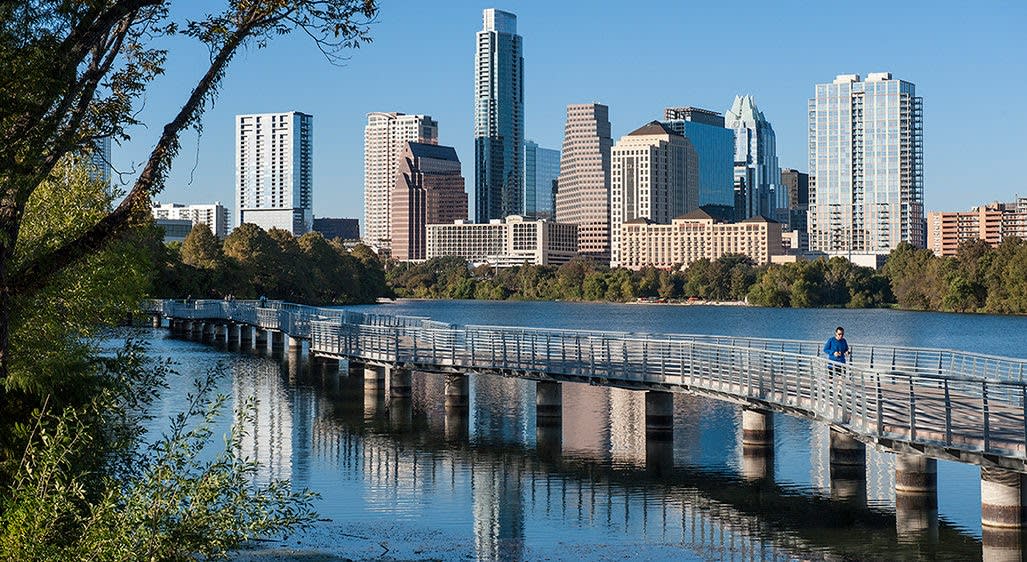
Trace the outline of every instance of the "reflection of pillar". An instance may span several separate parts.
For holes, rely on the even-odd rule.
[[[525,509],[519,467],[512,463],[486,463],[483,469],[477,469],[472,474],[474,485],[472,489],[476,559],[484,561],[521,560],[524,556]]]
[[[444,429],[446,440],[461,441],[467,439],[469,432],[469,377],[461,374],[451,375],[445,375],[444,390],[444,410],[445,414]]]
[[[769,411],[749,409],[742,409],[742,452],[741,475],[745,480],[773,480],[774,453],[773,415]]]
[[[253,347],[253,339],[254,327],[244,324],[239,327],[240,333],[240,347],[243,349],[248,349]]]
[[[409,429],[412,425],[412,399],[411,395],[412,379],[412,370],[395,367],[388,370],[388,376],[389,402],[388,406],[390,421],[394,430],[401,431]]]
[[[154,328],[158,328],[162,327],[162,319],[161,315],[157,314],[156,314],[152,316],[152,327]]]
[[[255,329],[255,349],[258,351],[266,351],[268,346],[268,330],[259,327]]]
[[[201,330],[201,341],[204,343],[209,343],[213,341],[214,335],[214,325],[210,322],[203,322]]]
[[[364,390],[364,415],[365,419],[370,419],[376,417],[379,413],[383,412],[384,407],[385,385],[385,368],[381,366],[367,365],[364,368],[363,380]]]
[[[268,330],[268,336],[272,353],[282,353],[284,349],[284,333],[276,330]]]
[[[540,455],[545,458],[558,459],[562,452],[562,391],[560,383],[552,381],[537,381],[536,386],[536,448]]]
[[[347,359],[347,367],[345,375],[352,377],[362,377],[365,369],[365,364],[353,359]]]
[[[938,538],[937,483],[937,461],[922,455],[899,453],[895,459],[895,487],[896,529],[900,541],[925,538],[931,542],[936,542]]]
[[[401,368],[389,368],[389,394],[391,399],[408,399],[411,397],[412,377],[412,370]]]
[[[673,467],[673,396],[670,392],[656,391],[646,391],[645,397],[646,442],[645,447],[646,468],[657,475],[664,475],[669,473]]]
[[[238,347],[240,343],[240,330],[241,326],[235,323],[226,325],[227,335],[227,343],[229,347]]]
[[[295,353],[299,354],[302,350],[302,345],[303,343],[301,338],[290,336],[286,336],[288,343],[288,349],[290,354]]]
[[[213,328],[214,332],[213,340],[215,345],[224,345],[226,341],[227,337],[227,331],[228,327],[227,324],[220,323],[216,323]]]
[[[830,428],[830,447],[829,451],[830,465],[831,492],[832,498],[840,500],[850,500],[860,503],[865,503],[866,493],[866,459],[865,445],[849,434]]]

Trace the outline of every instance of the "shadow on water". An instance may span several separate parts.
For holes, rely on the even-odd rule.
[[[937,506],[907,506],[897,519],[895,512],[866,504],[865,482],[832,481],[832,494],[819,494],[808,488],[775,481],[773,450],[746,450],[737,469],[684,452],[681,446],[735,451],[735,436],[718,435],[714,441],[677,422],[674,439],[646,437],[636,393],[564,384],[564,420],[536,424],[534,383],[472,374],[465,403],[451,402],[446,393],[461,382],[439,374],[416,373],[408,396],[390,397],[390,384],[369,384],[360,371],[328,367],[299,354],[246,350],[233,364],[231,385],[234,398],[258,397],[257,422],[243,446],[245,453],[263,462],[266,477],[285,477],[303,485],[319,481],[314,472],[354,474],[370,502],[380,495],[423,518],[443,511],[436,496],[443,496],[455,519],[469,515],[473,545],[459,547],[443,557],[499,560],[544,557],[548,545],[585,547],[582,558],[718,558],[764,560],[810,559],[969,560],[982,558],[981,540],[937,515]],[[603,424],[569,414],[585,396],[602,396],[598,407],[611,412]],[[305,556],[322,560],[299,548],[256,545],[244,557],[258,553],[269,558]],[[345,503],[332,489],[317,489],[330,502],[332,523],[349,529]],[[387,550],[403,540],[398,526],[366,540]],[[328,550],[344,550],[350,545],[342,538]],[[471,497],[463,503],[456,499],[463,491]],[[433,497],[418,504],[409,497]],[[698,420],[705,413],[688,412]]]

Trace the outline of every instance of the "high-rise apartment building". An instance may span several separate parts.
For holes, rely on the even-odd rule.
[[[313,178],[312,155],[313,132],[312,115],[292,111],[281,113],[236,115],[236,224],[252,223],[264,229],[279,228],[298,236],[312,229],[313,213]]]
[[[610,174],[612,141],[608,107],[597,103],[587,104],[573,104],[568,106],[555,202],[556,221],[564,223],[575,224],[578,228],[579,254],[602,263],[608,263],[610,259]]]
[[[1011,203],[1001,203],[997,202],[977,207],[967,212],[927,212],[927,247],[938,256],[956,256],[962,243],[972,239],[980,239],[993,246],[997,246],[1007,238],[1019,238],[1027,240],[1027,197],[1022,197]]]
[[[810,188],[809,219],[810,249],[831,254],[887,254],[901,242],[908,242],[920,247],[925,245],[925,228],[923,204],[922,98],[916,96],[914,83],[893,79],[891,73],[870,73],[864,82],[855,74],[837,76],[832,83],[815,85],[815,97],[809,100],[809,144]]]
[[[475,142],[475,220],[481,223],[523,213],[523,195],[524,83],[524,63],[522,53],[522,38],[517,34],[515,14],[495,9],[485,9],[483,13],[483,29],[476,35],[474,132]]]
[[[391,196],[396,184],[401,155],[409,142],[428,144],[438,144],[438,123],[428,115],[410,115],[393,112],[374,112],[369,114],[364,133],[364,242],[376,250],[389,250],[391,233]]]
[[[93,179],[109,184],[111,180],[112,171],[111,156],[111,136],[107,135],[94,140],[94,147],[88,156],[90,168],[89,176]]]
[[[771,125],[757,107],[753,96],[736,96],[730,109],[725,116],[725,126],[735,132],[734,182],[744,188],[744,205],[739,214],[746,217],[758,215],[773,217],[777,208],[788,206],[787,194],[777,188],[780,178],[780,170],[776,153],[776,136]]]
[[[810,181],[809,174],[790,168],[783,168],[781,174],[780,189],[786,191],[788,195],[788,207],[779,209],[774,219],[786,225],[788,230],[798,231],[801,239],[806,241],[807,247],[795,248],[803,250],[808,249],[807,215],[809,204],[809,189]]]
[[[214,235],[222,239],[227,236],[229,229],[229,210],[218,201],[212,204],[187,204],[170,203],[162,204],[156,201],[152,209],[152,214],[155,219],[178,220],[186,220],[191,221],[192,225],[199,224],[206,224]]]
[[[524,216],[536,218],[553,218],[555,205],[554,198],[555,186],[560,170],[560,151],[541,147],[536,143],[529,140],[524,143],[524,200],[523,204]]]
[[[652,121],[621,138],[611,150],[611,188],[610,197],[611,267],[620,265],[620,251],[621,225],[633,219],[644,218],[657,223],[670,223],[671,219],[698,208],[698,157],[689,139],[674,132],[658,121]]]
[[[457,152],[451,147],[412,142],[408,142],[400,158],[399,170],[391,199],[392,233],[392,256],[401,261],[426,259],[426,226],[430,224],[445,224],[467,219],[468,201]]]
[[[726,128],[723,115],[710,110],[693,107],[674,107],[664,109],[664,123],[670,130],[689,139],[697,152],[699,163],[699,205],[734,205],[734,172],[735,136],[733,130]]]

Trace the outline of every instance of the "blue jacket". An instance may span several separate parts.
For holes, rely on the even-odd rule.
[[[848,345],[845,339],[843,338],[839,340],[834,337],[830,337],[824,345],[823,352],[827,355],[829,360],[837,361],[843,363],[847,362],[845,355],[848,351]],[[835,356],[834,352],[841,352],[841,356]]]

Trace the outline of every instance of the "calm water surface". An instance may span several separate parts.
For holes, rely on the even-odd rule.
[[[558,432],[535,428],[534,382],[488,376],[470,377],[471,406],[466,419],[445,419],[442,376],[415,372],[411,402],[387,405],[381,397],[365,398],[361,379],[324,375],[301,360],[290,361],[252,352],[237,353],[170,338],[164,330],[144,330],[155,354],[176,359],[180,373],[158,407],[164,418],[176,412],[193,379],[219,361],[228,368],[220,388],[236,402],[256,395],[259,409],[243,451],[266,465],[261,476],[287,478],[322,495],[316,506],[324,520],[309,532],[284,542],[262,543],[240,553],[238,558],[372,559],[542,559],[605,560],[980,559],[979,470],[973,466],[939,461],[937,521],[926,534],[895,525],[893,454],[867,449],[867,483],[832,483],[828,473],[828,430],[819,424],[775,414],[775,452],[771,458],[745,459],[741,452],[738,408],[711,400],[676,394],[673,443],[645,443],[644,393],[563,383],[563,426]],[[845,325],[851,346],[866,342],[959,349],[1027,357],[1027,318],[881,311],[763,309],[728,307],[453,301],[405,301],[353,309],[423,316],[452,323],[827,339],[836,325]]]

